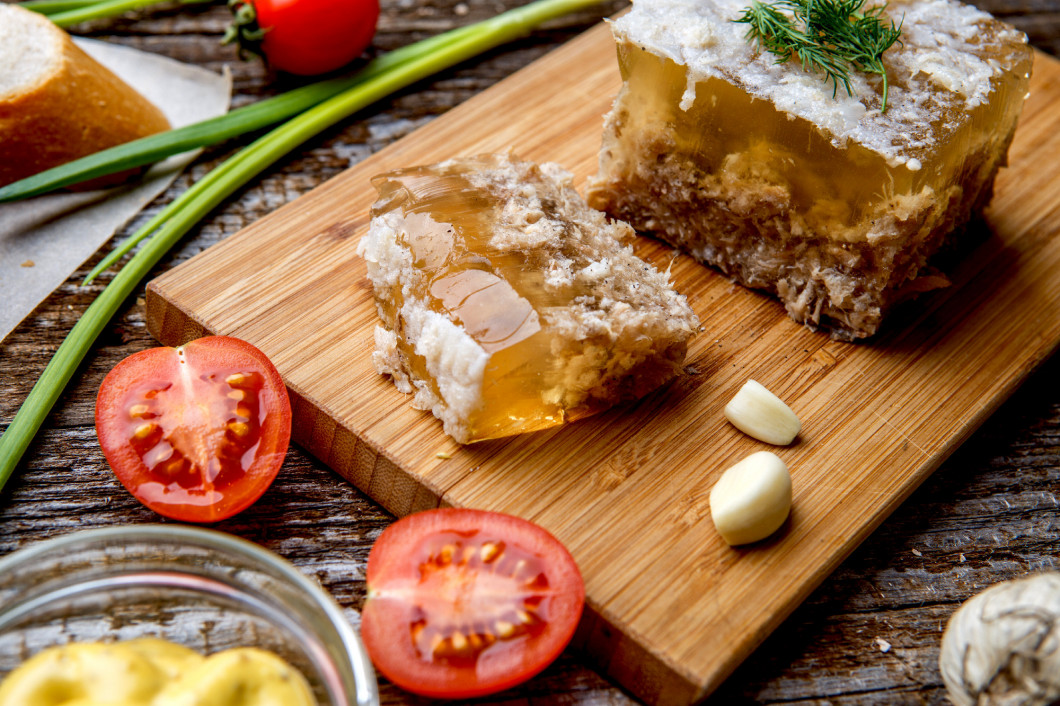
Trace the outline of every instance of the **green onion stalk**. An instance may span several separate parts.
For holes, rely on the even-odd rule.
[[[197,182],[168,208],[163,210],[104,257],[90,272],[82,284],[87,285],[152,233],[170,221],[181,207],[178,203],[209,202],[206,210],[199,214],[193,224],[237,188],[302,142],[349,115],[348,113],[319,127],[261,166],[216,199],[200,199],[200,195],[209,193],[217,183],[227,183],[226,177],[255,155],[261,153],[261,145],[280,139],[277,135],[285,134],[278,128],[241,151]],[[349,91],[414,61],[429,61],[439,50],[464,36],[476,34],[478,25],[470,25],[396,50],[371,62],[362,70],[352,76],[303,87],[318,89],[299,97],[292,103],[313,100],[311,107],[322,102],[317,97],[335,95],[343,91],[335,91],[335,82],[342,85],[344,91]],[[123,164],[110,160],[105,173],[121,171],[130,166],[127,162]],[[373,98],[349,112],[353,112],[379,99]],[[295,89],[268,101],[285,97],[302,89]],[[166,151],[176,150],[172,143],[166,143]],[[139,161],[145,151],[141,151],[134,161]],[[237,126],[222,126],[234,131]],[[284,104],[283,109],[289,109],[290,104]]]
[[[19,4],[25,8],[47,15],[52,22],[61,27],[67,27],[87,21],[118,16],[130,11],[157,4],[160,0],[31,0]],[[181,4],[198,4],[212,2],[212,0],[180,0]]]
[[[24,2],[16,3],[22,8],[34,11],[47,16],[72,10],[79,10],[94,5],[100,4],[104,0],[27,0]]]
[[[475,31],[477,25],[470,25],[395,50],[373,61],[359,72],[305,85],[275,96],[233,110],[226,114],[121,144],[38,173],[0,188],[0,203],[30,198],[88,180],[154,163],[170,156],[217,143],[282,122],[331,97],[362,83],[369,78],[394,68],[412,59],[429,56],[441,46],[449,43],[462,33]]]
[[[359,83],[311,108],[264,135],[213,170],[165,208],[143,231],[142,238],[154,233],[91,304],[62,343],[0,440],[0,490],[4,486],[39,428],[104,327],[155,264],[206,214],[248,181],[303,142],[376,101],[418,81],[524,35],[546,21],[596,5],[600,0],[538,0],[532,3],[483,21],[410,46],[406,60],[381,71],[368,64]],[[430,42],[431,52],[422,51],[425,42]]]

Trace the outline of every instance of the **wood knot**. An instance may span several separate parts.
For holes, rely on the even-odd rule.
[[[627,479],[633,472],[632,467],[624,467],[615,463],[613,460],[608,460],[592,474],[591,479],[592,483],[603,491],[612,491],[619,487],[623,481]]]
[[[671,523],[691,527],[707,517],[710,511],[709,498],[709,491],[692,493],[677,501],[674,507],[670,510],[668,519]]]
[[[320,233],[322,236],[329,239],[342,241],[354,236],[358,229],[358,222],[342,222],[333,224]]]
[[[654,455],[654,447],[648,446],[627,445],[620,448],[603,462],[591,475],[591,482],[597,487],[605,491],[612,491],[619,487],[625,480],[633,475],[639,468],[644,467]]]
[[[837,363],[837,359],[829,352],[823,349],[818,349],[811,358],[823,368],[829,368],[833,366]]]

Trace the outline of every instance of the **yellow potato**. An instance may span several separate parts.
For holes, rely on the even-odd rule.
[[[97,701],[94,699],[75,699],[72,701],[64,701],[62,706],[151,706],[151,702],[147,701],[111,701],[107,700],[101,701]]]
[[[166,681],[165,673],[145,657],[116,645],[97,643],[75,643],[44,650],[15,669],[0,685],[0,706],[66,706],[69,702],[78,700],[103,704],[147,704]]]
[[[217,653],[207,658],[204,662],[170,683],[152,702],[152,706],[315,706],[316,702],[309,686],[303,675],[274,653],[256,648],[237,648]]]
[[[185,646],[155,637],[143,637],[118,644],[123,648],[131,651],[146,658],[162,671],[167,681],[173,680],[185,672],[189,671],[207,659],[199,653]],[[160,690],[163,685],[159,684]]]

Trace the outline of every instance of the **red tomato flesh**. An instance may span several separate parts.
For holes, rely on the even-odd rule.
[[[584,602],[584,583],[572,557],[559,541],[539,526],[510,515],[467,509],[441,509],[413,514],[388,527],[372,547],[367,566],[368,599],[362,614],[362,635],[370,658],[381,673],[405,690],[432,697],[465,698],[498,692],[526,680],[549,665],[568,644],[578,623]]]
[[[182,347],[148,349],[122,360],[105,378],[96,399],[96,429],[104,455],[121,483],[143,504],[166,517],[193,522],[216,522],[240,512],[259,498],[272,482],[283,462],[290,438],[291,416],[289,400],[282,379],[268,358],[251,344],[235,338],[216,336],[196,340]]]

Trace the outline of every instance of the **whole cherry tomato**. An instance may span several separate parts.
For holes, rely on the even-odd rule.
[[[316,75],[340,68],[360,56],[371,42],[379,16],[379,0],[251,0],[260,36],[260,45],[248,47],[264,55],[270,65],[276,69],[299,75]],[[241,42],[247,46],[247,36],[242,36]]]
[[[259,498],[271,484],[283,462],[291,434],[291,409],[284,382],[268,358],[251,344],[235,338],[216,336],[199,339],[177,348],[162,347],[141,351],[123,360],[107,374],[98,393],[95,416],[97,433],[104,455],[121,483],[143,504],[166,517],[193,522],[216,522],[240,512]]]

